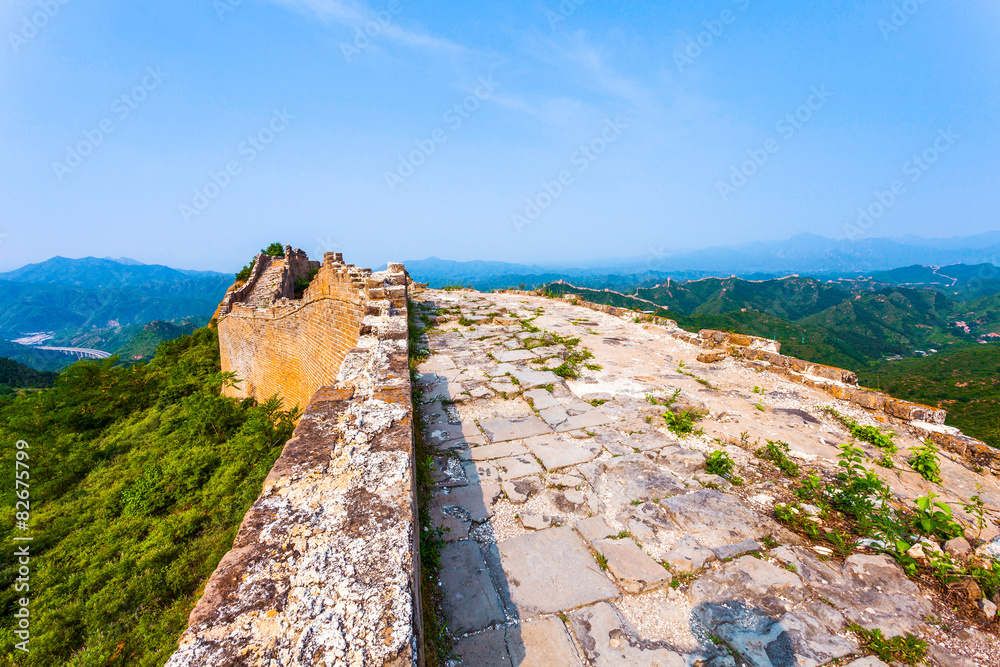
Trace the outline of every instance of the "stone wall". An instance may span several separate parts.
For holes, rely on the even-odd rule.
[[[339,254],[329,253],[301,299],[294,299],[294,279],[308,272],[309,264],[302,251],[289,251],[282,265],[275,267],[275,285],[257,285],[257,290],[274,289],[275,298],[267,300],[267,307],[258,307],[259,294],[246,293],[243,300],[231,301],[228,313],[220,314],[218,322],[222,371],[234,373],[239,383],[225,390],[226,395],[240,398],[253,397],[263,401],[276,394],[284,399],[286,407],[305,406],[316,389],[332,383],[346,355],[356,344],[362,333],[365,311],[367,282],[372,271],[344,264]]]
[[[330,254],[300,303],[279,301],[269,308],[253,311],[235,303],[231,313],[220,320],[220,342],[230,367],[253,378],[252,395],[265,398],[276,391],[307,404],[301,420],[265,482],[260,496],[245,516],[233,545],[209,580],[169,666],[306,665],[363,665],[400,667],[421,664],[419,566],[412,413],[407,334],[407,275],[399,263],[378,274],[344,265],[339,255]],[[310,400],[297,398],[312,383]]]

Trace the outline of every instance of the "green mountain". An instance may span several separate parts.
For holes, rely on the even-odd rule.
[[[207,315],[168,321],[157,321],[117,327],[93,328],[84,327],[61,332],[45,344],[53,346],[86,348],[102,350],[120,356],[123,361],[132,361],[151,358],[160,343],[191,333],[196,329],[207,324],[210,319]]]
[[[26,265],[16,270],[0,274],[0,281],[20,282],[42,284],[54,284],[88,288],[105,288],[176,282],[202,278],[224,278],[230,275],[207,271],[191,271],[175,269],[160,265],[148,265],[126,259],[116,260],[107,258],[101,259],[92,257],[73,259],[56,256],[43,262]]]
[[[53,284],[10,282],[0,282],[0,336],[11,340],[27,333],[46,331],[58,331],[83,327],[105,327],[175,319],[198,315],[211,316],[228,286],[232,283],[231,277],[189,279],[180,281],[108,288],[87,288]]]
[[[850,297],[850,293],[841,287],[826,284],[816,279],[798,276],[773,280],[752,281],[735,278],[708,278],[689,282],[664,284],[650,288],[637,288],[635,296],[663,305],[674,311],[687,315],[700,314],[719,314],[743,310],[754,310],[780,318],[793,321],[824,310],[842,302]]]
[[[873,273],[870,278],[876,282],[909,288],[933,290],[941,292],[956,300],[967,300],[1000,293],[1000,267],[988,263],[972,265],[961,264],[939,267],[916,265]]]
[[[801,324],[821,327],[836,332],[842,336],[855,336],[865,339],[884,341],[912,349],[941,346],[966,340],[956,327],[949,326],[949,318],[953,305],[947,297],[935,291],[889,288],[873,293],[854,295],[838,304],[799,320]]]
[[[124,345],[113,351],[124,361],[133,361],[149,359],[153,357],[161,343],[193,333],[200,325],[194,321],[189,320],[185,322],[175,323],[157,321],[142,325],[142,329],[138,332]],[[208,322],[200,322],[202,326]],[[196,318],[206,320],[209,318]]]
[[[960,428],[967,434],[1000,449],[1000,344],[970,344],[956,347],[933,356],[890,362],[881,362],[862,372],[859,377],[864,384],[903,398],[939,407],[948,411],[948,424]]]

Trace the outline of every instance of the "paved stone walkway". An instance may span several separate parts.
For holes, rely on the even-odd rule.
[[[432,520],[444,536],[441,583],[447,626],[455,638],[456,665],[550,665],[735,666],[734,652],[749,665],[811,666],[862,654],[846,623],[933,634],[923,621],[935,607],[888,556],[855,553],[839,564],[826,559],[770,518],[782,483],[761,479],[735,489],[726,479],[705,473],[705,454],[723,447],[744,471],[761,466],[742,443],[775,438],[789,443],[793,458],[835,466],[836,444],[850,438],[816,408],[835,402],[827,395],[730,362],[708,365],[696,362],[699,349],[670,335],[665,328],[638,324],[555,300],[511,295],[426,291],[415,294],[420,314],[435,318],[425,340],[431,355],[418,367],[418,405],[424,439],[435,449]],[[665,407],[647,401],[676,395],[675,405],[699,411],[703,432],[680,437],[666,428]],[[942,460],[945,488],[970,489],[985,481],[948,459]],[[928,485],[912,472],[897,470],[888,479],[901,499],[925,494]],[[987,480],[982,497],[1000,508],[1000,488]],[[951,665],[976,664],[937,648]],[[917,444],[900,435],[901,450]],[[856,666],[882,664],[869,658]]]
[[[254,308],[266,308],[272,305],[275,292],[280,288],[281,282],[281,274],[284,267],[284,261],[279,258],[272,258],[269,264],[261,274],[256,286],[251,296],[247,299],[246,304]]]

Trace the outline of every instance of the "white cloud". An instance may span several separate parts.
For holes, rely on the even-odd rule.
[[[404,46],[432,51],[461,53],[469,50],[465,47],[447,39],[404,28],[398,24],[399,10],[393,10],[392,6],[399,7],[398,3],[381,10],[372,8],[366,3],[347,0],[269,0],[273,4],[313,15],[324,22],[338,24],[354,29],[364,29],[365,25],[373,21],[379,24],[379,35]]]

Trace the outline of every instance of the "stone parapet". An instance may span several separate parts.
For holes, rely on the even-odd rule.
[[[223,557],[189,619],[189,625],[168,665],[228,666],[245,665],[362,665],[404,667],[421,664],[419,567],[412,404],[408,360],[406,274],[401,264],[379,273],[349,267],[330,254],[300,303],[280,301],[263,312],[241,313],[239,307],[220,322],[220,338],[232,349],[245,345],[247,354],[270,355],[266,340],[287,343],[299,335],[311,336],[297,347],[299,368],[306,368],[310,354],[322,358],[327,375],[303,375],[302,384],[329,376],[325,385],[317,385],[293,434],[267,478],[260,496],[245,516],[231,551]],[[370,293],[403,286],[400,300],[372,299]],[[352,341],[339,357],[324,354],[324,349]],[[280,365],[262,364],[263,373],[282,373]],[[290,389],[286,379],[274,378],[274,387]],[[260,335],[265,341],[235,340]],[[288,323],[298,317],[298,330]]]

